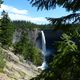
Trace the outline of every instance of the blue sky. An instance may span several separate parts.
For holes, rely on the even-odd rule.
[[[47,17],[53,17],[54,18],[63,16],[68,14],[70,13],[66,12],[66,10],[62,8],[58,7],[54,10],[47,10],[49,11],[45,10],[41,10],[43,11],[39,10],[37,12],[37,8],[36,7],[32,7],[31,4],[30,5],[28,0],[4,0],[4,4],[3,2],[1,9],[2,8],[1,10],[0,8],[0,12],[4,9],[5,10],[8,12],[9,16],[11,19],[12,20],[23,20],[30,21],[37,24],[48,24],[49,22],[44,18]]]

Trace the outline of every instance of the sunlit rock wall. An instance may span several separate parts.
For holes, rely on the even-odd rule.
[[[59,40],[60,40],[60,35],[61,37],[62,31],[60,30],[43,30],[45,35],[46,41],[46,46],[47,48],[51,48],[54,47],[54,43]],[[27,35],[30,41],[35,45],[37,46],[35,47],[41,48],[41,42],[42,44],[41,39],[41,30],[39,30],[35,28],[34,30],[30,30],[28,29],[26,30],[28,34],[29,35]],[[22,36],[22,30],[20,29],[16,30],[15,31],[13,37],[13,42],[12,40],[13,43],[18,42],[19,42]]]

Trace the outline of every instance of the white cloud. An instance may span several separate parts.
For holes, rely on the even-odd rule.
[[[28,21],[39,24],[45,24],[49,22],[44,18],[42,17],[34,17],[23,15],[15,14],[15,15],[11,13],[10,15],[9,13],[9,18],[10,16],[11,20],[23,20]]]
[[[21,10],[11,6],[3,5],[2,3],[1,8],[0,10],[4,10],[10,13],[18,14],[25,15],[28,13],[28,10]]]
[[[2,4],[0,11],[4,10],[7,11],[9,16],[11,20],[23,20],[32,22],[38,24],[45,24],[49,23],[45,18],[41,17],[32,17],[27,15],[29,11],[27,10],[21,10],[11,6],[4,5]]]

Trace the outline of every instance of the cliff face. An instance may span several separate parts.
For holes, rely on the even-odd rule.
[[[40,73],[35,65],[34,65],[30,62],[29,61],[25,62],[21,56],[14,55],[14,53],[9,50],[4,50],[3,48],[3,50],[5,57],[6,65],[4,69],[4,73],[0,73],[0,80],[29,80],[34,77],[40,74]],[[46,39],[46,43],[47,47],[52,48],[53,48],[54,44],[55,41],[59,40],[62,33],[62,31],[47,30],[44,30],[44,32]],[[34,29],[36,30],[28,30],[28,35],[30,40],[35,44],[37,45],[35,46],[41,45],[41,34],[40,30]],[[21,36],[21,31],[17,32],[14,34],[17,35],[18,40],[18,42]],[[15,41],[16,43],[16,38]]]
[[[49,48],[53,48],[54,46],[55,41],[58,41],[59,40],[62,33],[62,31],[60,30],[43,30],[45,35],[46,41],[46,47]],[[36,47],[40,48],[41,50],[41,30],[35,29],[33,30],[27,30],[28,35],[29,39],[32,43],[36,45]],[[13,38],[13,43],[18,42],[19,41],[21,37],[21,32],[23,31],[20,30],[16,30],[18,31],[15,31]]]
[[[60,39],[62,32],[61,30],[55,30],[57,31],[53,30],[43,30],[44,32],[45,37],[46,41],[46,47],[49,48],[53,48],[54,46],[55,41],[61,40]],[[35,38],[35,42],[37,45],[38,43],[41,48],[40,44],[41,46],[41,37],[42,39],[41,35],[41,31],[39,30],[38,32],[38,29],[36,35],[38,36],[33,35],[35,34],[31,35],[31,37],[34,36]],[[33,31],[33,33],[34,33],[34,32]]]
[[[32,43],[33,42],[35,45],[37,41],[37,39],[39,36],[40,30],[36,29],[34,30],[29,30],[28,32],[28,36]]]
[[[25,31],[29,34],[25,36],[29,36],[28,37],[32,43],[33,41],[34,45],[36,42],[37,36],[38,38],[38,33],[41,31],[37,29],[33,30],[30,30],[28,29]],[[12,42],[13,44],[20,41],[20,38],[21,40],[23,30],[21,29],[16,29],[13,35],[13,38]]]

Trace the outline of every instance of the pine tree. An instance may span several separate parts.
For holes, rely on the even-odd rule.
[[[39,7],[37,8],[42,10],[43,9],[51,10],[49,9],[55,9],[57,6],[65,8],[67,11],[72,11],[72,13],[66,16],[58,18],[46,18],[54,25],[59,25],[59,26],[63,24],[66,25],[67,24],[71,24],[80,23],[80,13],[76,11],[80,11],[80,0],[28,0],[32,2],[30,2],[32,5],[33,6]]]
[[[14,27],[9,17],[8,16],[8,12],[7,14],[4,10],[2,13],[1,25],[0,30],[1,30],[0,33],[0,42],[3,43],[1,44],[6,46],[9,47],[12,43],[13,34],[14,30]]]

